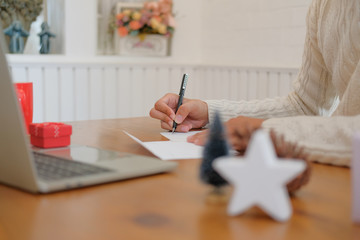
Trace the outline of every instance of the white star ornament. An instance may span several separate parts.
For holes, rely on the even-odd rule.
[[[257,206],[269,214],[274,219],[278,221],[286,221],[292,216],[292,209],[288,193],[285,185],[289,182],[304,170],[306,166],[304,162],[291,159],[284,159],[279,161],[275,153],[269,134],[260,129],[254,133],[244,157],[220,157],[214,161],[213,166],[217,171],[223,177],[234,186],[234,191],[228,207],[228,214],[232,216],[240,214],[252,206]]]

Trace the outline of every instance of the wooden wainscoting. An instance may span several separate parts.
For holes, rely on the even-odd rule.
[[[10,68],[15,82],[34,82],[34,122],[57,121],[69,121],[99,119],[146,116],[156,100],[168,92],[178,93],[183,73],[188,73],[190,76],[186,94],[188,98],[245,100],[266,98],[286,95],[291,89],[291,83],[296,76],[298,70],[291,68],[287,69],[243,67],[233,67],[198,65],[155,64],[75,63],[45,63],[11,63]]]

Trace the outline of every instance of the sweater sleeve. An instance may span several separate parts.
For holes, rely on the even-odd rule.
[[[309,155],[309,160],[324,163],[343,166],[350,166],[350,161],[352,154],[352,143],[353,137],[356,132],[360,132],[360,115],[355,116],[320,117],[312,117],[306,116],[283,118],[275,118],[264,121],[262,125],[263,128],[268,130],[273,129],[276,134],[284,136],[285,140],[296,144],[304,148],[305,152]]]
[[[231,119],[240,115],[251,117],[266,119],[276,117],[294,116],[303,115],[322,115],[327,116],[331,114],[335,108],[337,103],[336,92],[331,82],[331,75],[327,70],[319,47],[317,33],[318,35],[318,26],[317,22],[321,1],[314,0],[311,5],[307,17],[307,27],[306,38],[302,63],[299,73],[293,84],[293,91],[286,96],[272,99],[268,99],[248,101],[210,100],[206,101],[208,105],[209,113],[209,122],[213,119],[214,112],[219,110],[224,121]]]

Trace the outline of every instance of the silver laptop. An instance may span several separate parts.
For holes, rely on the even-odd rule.
[[[0,46],[0,183],[11,186],[34,193],[45,193],[75,188],[126,179],[150,175],[173,170],[178,164],[174,162],[166,162],[155,158],[94,148],[86,146],[72,146],[64,148],[52,149],[44,151],[33,151],[30,146],[28,138],[25,134],[23,119],[18,105],[4,52]]]

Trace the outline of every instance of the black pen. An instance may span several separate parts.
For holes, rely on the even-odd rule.
[[[182,103],[185,92],[188,79],[188,74],[184,74],[183,77],[180,90],[179,94],[179,98],[177,107],[175,113],[176,115],[176,113],[181,105],[182,105]],[[177,124],[174,120],[173,122],[173,127],[172,132],[173,134],[177,126]]]

